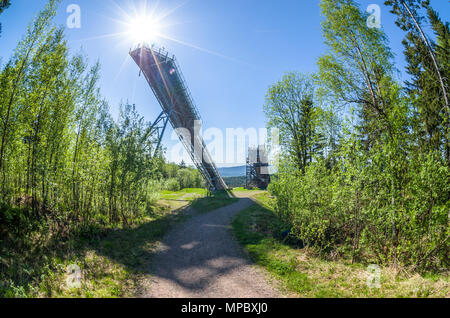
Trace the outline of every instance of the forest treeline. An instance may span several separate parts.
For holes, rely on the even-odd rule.
[[[22,232],[25,236],[30,220],[41,222],[48,218],[60,218],[78,223],[88,223],[95,220],[108,224],[121,224],[126,225],[143,214],[151,211],[161,189],[177,190],[187,187],[203,187],[203,181],[197,170],[185,166],[165,163],[162,154],[154,156],[156,135],[150,123],[137,113],[135,106],[125,103],[121,106],[118,120],[113,119],[109,111],[109,105],[101,94],[99,86],[100,64],[89,65],[87,58],[81,53],[73,54],[69,51],[64,34],[64,28],[55,26],[53,20],[59,1],[50,0],[45,8],[29,26],[26,34],[18,44],[12,57],[3,63],[0,75],[0,210],[0,222],[3,233]]]
[[[269,128],[279,127],[282,152],[278,175],[269,188],[275,197],[277,214],[291,229],[290,235],[329,257],[351,257],[353,261],[407,267],[414,270],[448,270],[450,193],[449,88],[450,35],[448,22],[443,22],[427,0],[389,0],[384,3],[396,17],[396,25],[406,34],[403,43],[406,63],[407,81],[400,82],[386,34],[381,29],[367,27],[368,16],[354,0],[321,0],[323,38],[328,48],[326,54],[319,58],[317,74],[288,73],[268,90],[265,108]]]

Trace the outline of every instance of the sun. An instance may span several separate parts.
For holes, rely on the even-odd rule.
[[[150,0],[133,0],[129,0],[126,8],[121,7],[115,0],[109,0],[115,13],[115,16],[100,16],[113,22],[115,30],[114,32],[79,40],[81,41],[95,41],[103,39],[114,39],[122,51],[124,47],[130,48],[134,48],[141,45],[155,45],[159,47],[163,47],[171,42],[194,49],[225,59],[243,64],[249,64],[236,59],[210,50],[179,39],[171,35],[170,31],[174,26],[183,27],[192,22],[184,22],[171,16],[191,1],[187,0],[174,7],[170,8],[162,8],[161,1],[151,1],[153,5],[149,5]],[[129,54],[125,54],[123,62],[119,68],[116,78],[117,79],[124,68],[127,62],[131,60]],[[135,4],[139,1],[140,6]]]
[[[155,19],[149,16],[140,16],[135,18],[130,21],[128,28],[128,34],[135,44],[145,43],[149,43],[153,42],[158,39],[158,36],[160,36],[161,26],[159,22]]]

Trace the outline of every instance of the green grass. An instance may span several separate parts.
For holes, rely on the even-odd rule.
[[[170,204],[176,201],[186,201],[190,202],[191,206],[197,211],[203,213],[209,212],[236,202],[238,199],[234,198],[231,192],[223,191],[212,193],[209,197],[206,189],[187,188],[176,192],[170,191],[162,191],[160,194],[161,199],[165,202]]]
[[[236,187],[238,188],[233,188],[233,191],[240,192],[247,192],[258,191],[262,191],[259,189],[249,189],[242,187]]]
[[[134,296],[141,283],[141,278],[146,274],[155,243],[175,224],[185,220],[188,216],[181,212],[179,205],[176,209],[165,203],[157,205],[151,215],[143,216],[131,226],[127,227],[120,226],[111,228],[88,226],[78,233],[73,233],[67,241],[53,241],[50,237],[46,238],[38,231],[31,233],[30,237],[17,240],[18,246],[1,246],[2,251],[0,276],[2,280],[0,287],[0,297],[50,297],[54,298],[63,297],[103,298],[128,297]],[[79,266],[82,274],[81,286],[76,288],[68,288],[66,270],[73,265]]]
[[[273,201],[266,192],[255,196],[259,203],[239,213],[233,223],[234,232],[238,240],[245,248],[253,261],[266,269],[281,282],[282,288],[288,293],[300,297],[354,297],[358,298],[375,297],[450,297],[450,292],[448,276],[422,277],[418,274],[400,273],[391,268],[381,268],[380,288],[369,288],[367,284],[369,273],[365,265],[359,264],[351,264],[351,260],[341,259],[335,261],[325,260],[308,249],[301,249],[288,245],[280,239],[280,233],[287,228],[273,212]]]
[[[238,201],[238,198],[233,197],[232,193],[227,191],[221,191],[212,194],[211,196],[202,198],[198,198],[193,201],[192,206],[195,210],[201,213],[206,213],[223,207]]]
[[[89,275],[81,289],[69,292],[65,291],[59,295],[74,297],[130,297],[134,296],[145,276],[150,265],[152,253],[156,242],[163,237],[174,224],[187,220],[190,216],[179,211],[190,204],[198,213],[205,213],[232,203],[238,199],[231,198],[225,193],[216,193],[209,197],[205,197],[207,193],[205,189],[185,189],[177,192],[164,191],[164,200],[160,201],[161,211],[146,219],[138,225],[132,228],[111,230],[102,240],[97,242],[82,259],[90,265],[89,267],[93,272],[87,271]]]
[[[101,298],[134,297],[143,285],[144,277],[148,277],[148,270],[156,243],[176,224],[184,221],[194,214],[181,212],[186,206],[192,205],[198,213],[204,213],[237,201],[224,193],[217,193],[210,197],[206,197],[207,192],[203,189],[186,189],[176,192],[164,191],[161,199],[149,215],[139,218],[134,224],[127,227],[104,227],[91,224],[70,235],[68,240],[55,240],[47,233],[38,228],[25,238],[12,236],[8,242],[0,242],[0,297],[52,297]],[[77,265],[82,271],[81,288],[68,288],[66,272],[70,265]]]
[[[175,200],[192,201],[199,198],[203,198],[207,196],[207,191],[206,189],[196,188],[188,188],[178,191],[161,191],[159,196],[163,199],[170,200]]]

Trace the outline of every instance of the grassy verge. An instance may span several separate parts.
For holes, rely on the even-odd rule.
[[[159,196],[163,199],[168,200],[175,200],[192,201],[199,198],[203,198],[207,196],[207,189],[187,188],[182,190],[174,192],[175,191],[161,191]]]
[[[7,297],[93,297],[97,298],[116,297],[129,297],[134,295],[139,286],[139,282],[148,264],[154,244],[161,238],[174,223],[184,220],[186,216],[175,205],[161,203],[156,206],[152,214],[141,218],[132,225],[127,227],[120,226],[114,227],[101,226],[97,224],[91,224],[83,226],[66,238],[57,240],[53,239],[51,234],[38,229],[25,238],[17,238],[14,246],[11,240],[1,246],[2,253],[0,259],[1,264],[0,273],[2,280],[0,288],[0,296]],[[72,289],[67,282],[71,275],[66,271],[72,269],[80,268],[80,285]]]
[[[233,197],[232,193],[225,191],[220,191],[222,192],[217,192],[208,197],[200,198],[195,199],[192,204],[193,208],[200,213],[206,213],[220,208],[236,202],[238,201],[238,198]]]
[[[214,193],[208,196],[207,189],[192,189],[188,188],[180,191],[175,192],[167,191],[161,191],[160,196],[164,202],[189,201],[191,205],[197,212],[204,213],[212,211],[230,204],[235,202],[239,199],[233,197],[233,196],[230,192],[224,191]]]
[[[250,256],[255,262],[265,268],[279,280],[286,291],[293,292],[300,297],[355,297],[359,298],[372,297],[450,297],[450,287],[448,276],[431,276],[423,277],[419,275],[396,271],[391,268],[380,268],[380,288],[370,288],[367,283],[371,276],[366,264],[351,264],[350,260],[331,261],[320,258],[310,250],[297,248],[289,245],[281,239],[280,234],[285,228],[273,212],[271,200],[267,193],[256,195],[259,203],[241,212],[235,219],[233,223],[234,232],[240,243],[244,245]]]
[[[236,201],[220,193],[206,198],[206,191],[202,189],[187,189],[178,192],[164,192],[151,214],[143,217],[127,227],[108,227],[97,224],[87,224],[64,239],[53,240],[50,230],[51,226],[47,226],[45,231],[38,227],[26,237],[11,236],[4,241],[0,241],[0,297],[79,297],[110,298],[135,296],[142,287],[143,278],[148,276],[147,270],[150,264],[155,245],[173,225],[186,220],[192,214],[180,213],[190,203],[198,212],[206,212]],[[71,288],[67,281],[72,275],[66,271],[80,268],[81,285]]]
[[[234,190],[232,191],[237,192],[258,192],[262,190],[256,188],[254,189],[249,189],[242,187],[237,187],[232,189]]]

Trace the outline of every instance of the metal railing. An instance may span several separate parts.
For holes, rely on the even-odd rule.
[[[202,120],[191,93],[188,88],[186,81],[177,61],[175,56],[169,57],[169,53],[162,48],[158,48],[155,46],[149,46],[145,44],[139,44],[129,54],[139,49],[148,50],[152,55],[156,63],[160,65],[166,63],[174,70],[174,74],[170,73],[171,77],[168,81],[172,89],[181,88],[176,93],[177,101],[181,99],[181,104],[188,108],[189,115],[182,110],[183,114],[174,109],[179,103],[174,103],[170,90],[166,85],[166,79],[163,78],[163,74],[160,74],[164,82],[166,94],[162,93],[162,97],[158,91],[162,89],[159,83],[154,88],[152,82],[143,69],[142,65],[139,65],[146,78],[153,92],[164,111],[168,109],[172,110],[184,118],[190,118],[196,120]],[[188,152],[194,164],[203,176],[209,187],[214,190],[226,189],[227,187],[220,174],[206,146],[204,141],[201,137],[196,135],[193,127],[184,127],[183,123],[179,122],[179,118],[172,113],[168,120],[174,128],[187,128],[195,136],[191,136],[189,144],[182,132],[175,129],[180,140]],[[196,140],[201,147],[202,154],[197,154],[194,147]],[[174,81],[178,82],[175,86]],[[167,100],[167,94],[170,100]],[[162,68],[158,67],[159,71]]]

